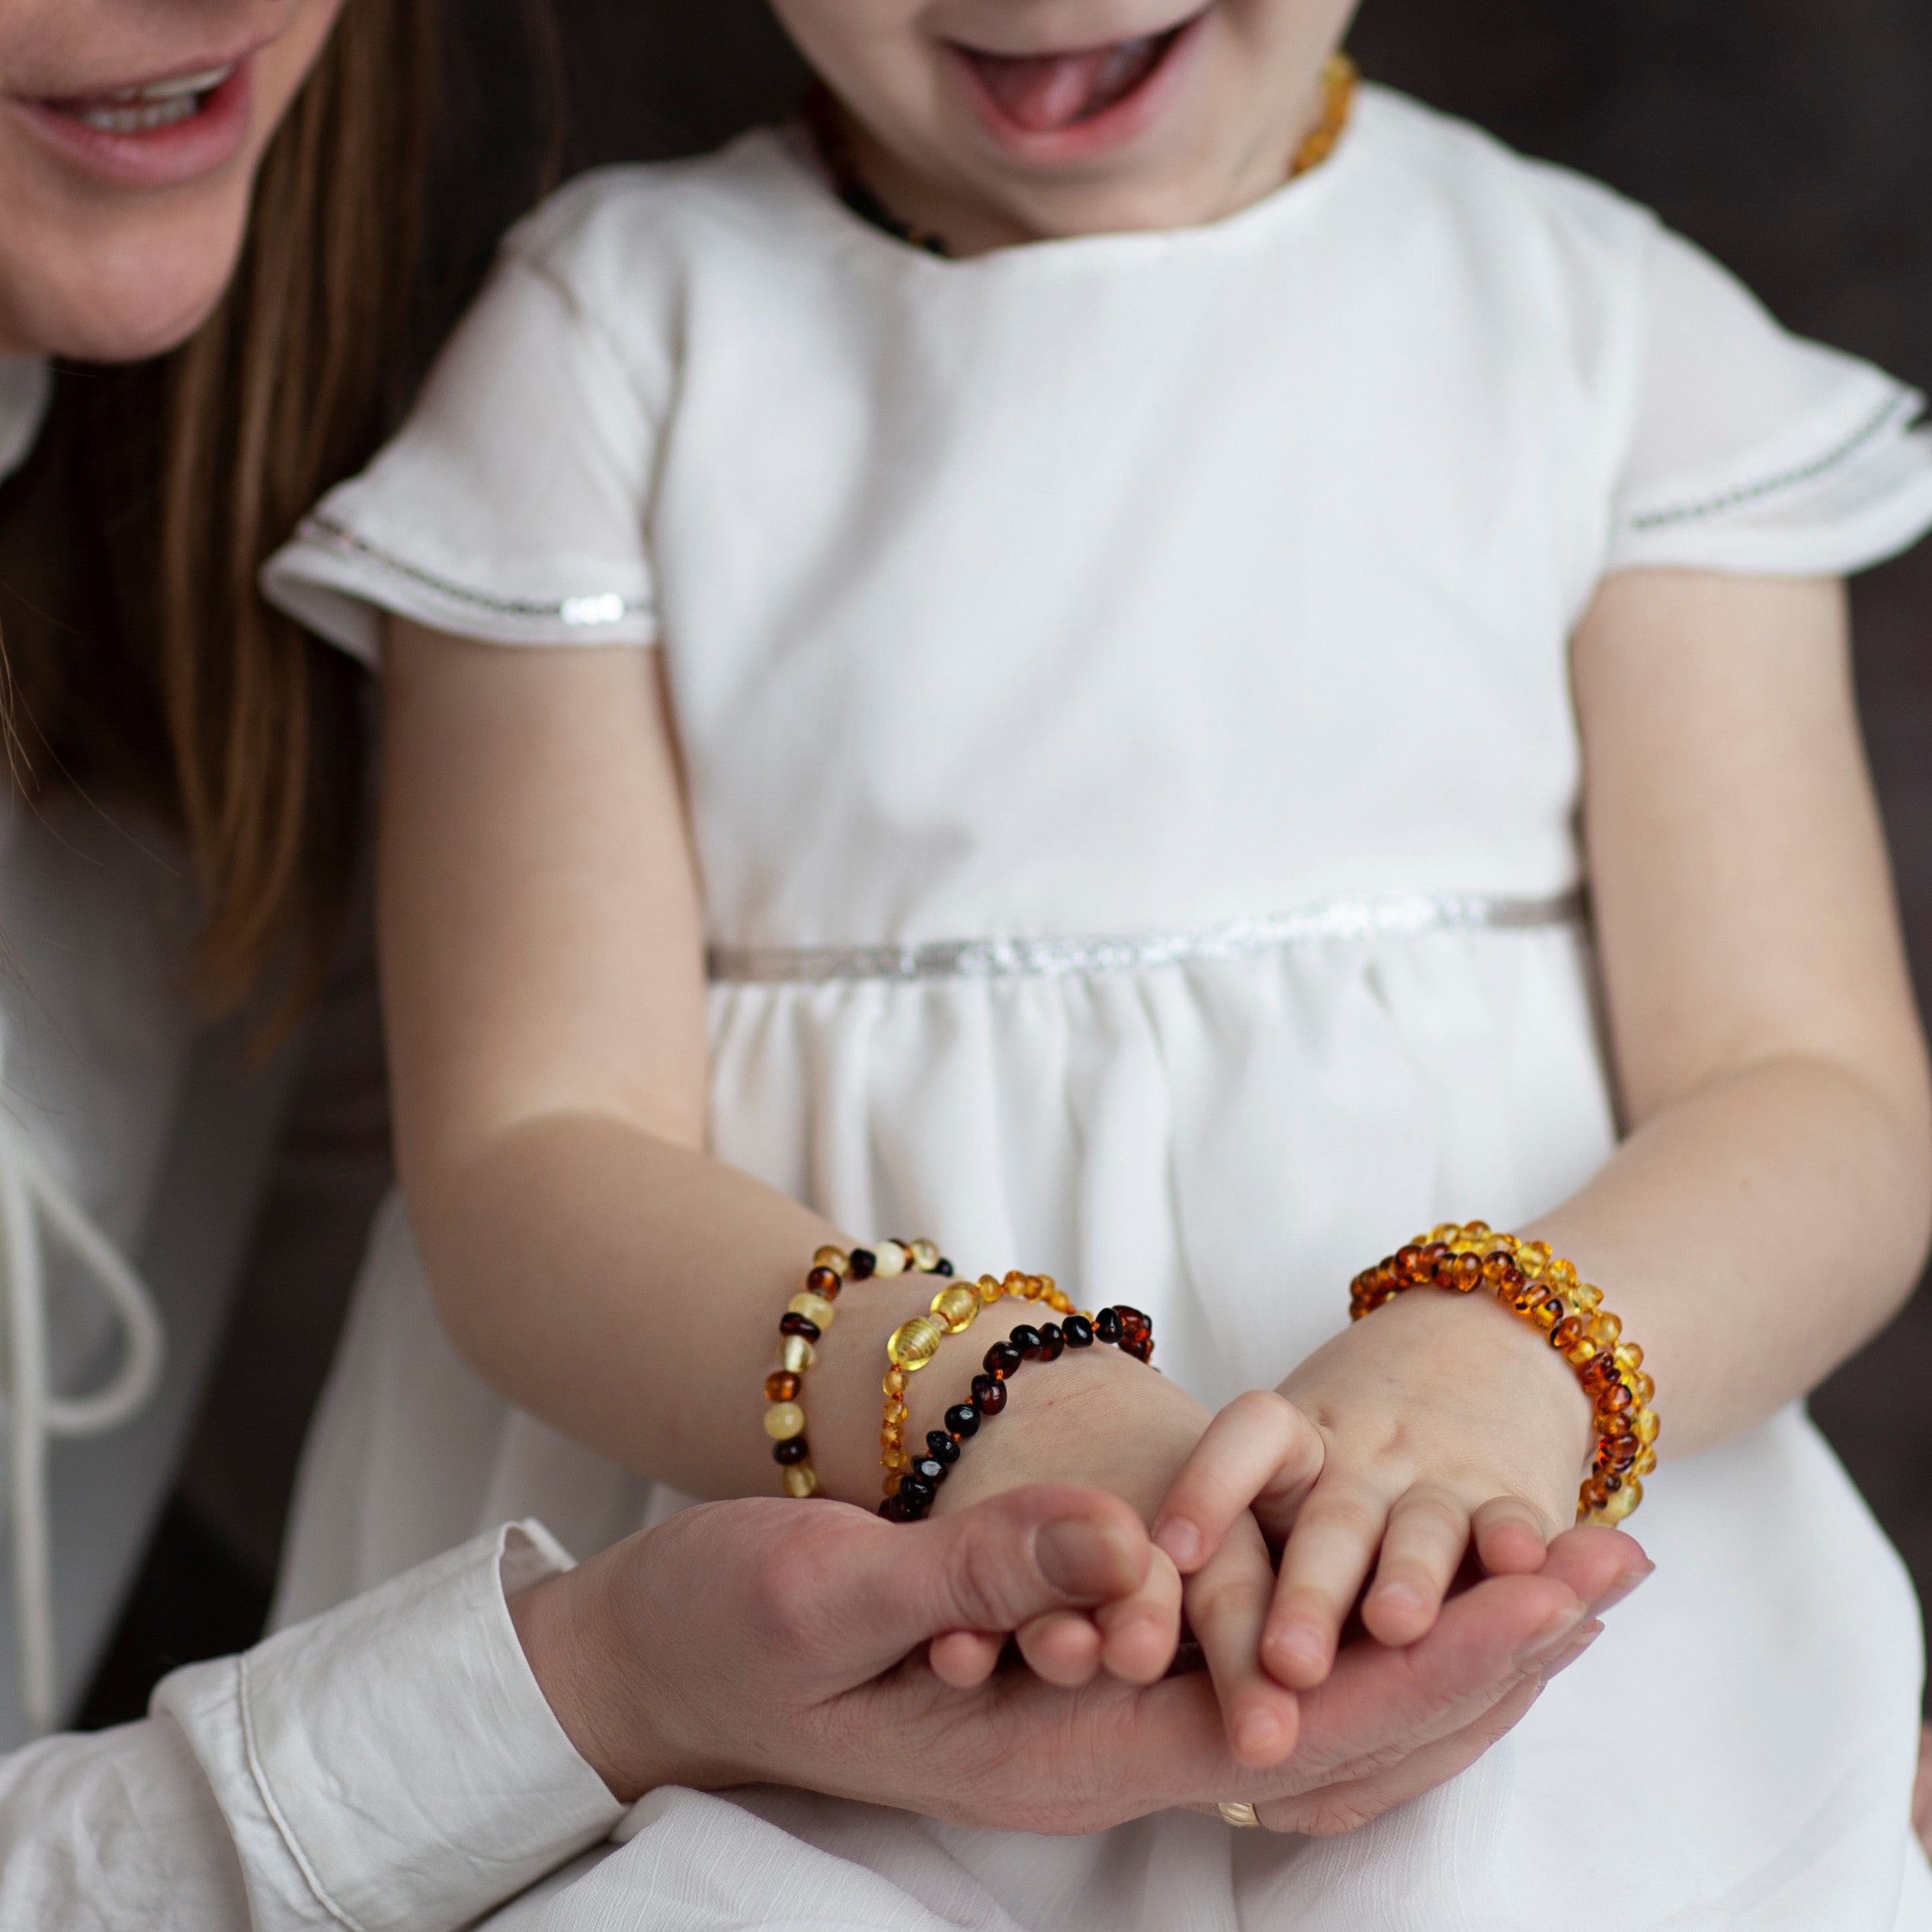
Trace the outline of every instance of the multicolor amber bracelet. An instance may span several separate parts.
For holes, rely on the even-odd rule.
[[[847,1280],[896,1277],[907,1272],[951,1276],[953,1268],[931,1242],[919,1241],[881,1242],[875,1250],[857,1247],[849,1252],[829,1246],[817,1250],[802,1291],[792,1298],[780,1322],[781,1364],[763,1385],[767,1404],[764,1423],[787,1495],[802,1500],[819,1494],[819,1481],[809,1459],[805,1414],[801,1401],[804,1378],[816,1361],[816,1346],[836,1319],[835,1304]]]
[[[1442,1224],[1356,1278],[1352,1286],[1351,1319],[1360,1319],[1409,1289],[1426,1286],[1465,1293],[1486,1286],[1503,1306],[1535,1324],[1572,1365],[1592,1402],[1597,1440],[1592,1466],[1579,1491],[1578,1521],[1609,1525],[1626,1519],[1643,1500],[1642,1477],[1654,1469],[1660,1422],[1653,1406],[1655,1381],[1643,1369],[1642,1348],[1623,1339],[1619,1318],[1603,1309],[1601,1290],[1581,1281],[1571,1262],[1553,1257],[1548,1245],[1493,1231],[1481,1221],[1462,1225]]]
[[[944,1481],[983,1422],[1004,1412],[1009,1382],[1026,1362],[1054,1362],[1068,1350],[1082,1350],[1099,1342],[1111,1344],[1143,1362],[1150,1361],[1154,1346],[1151,1319],[1139,1310],[1117,1304],[1089,1317],[1059,1296],[1048,1302],[1063,1319],[1038,1326],[1023,1322],[986,1351],[980,1373],[972,1381],[970,1400],[946,1409],[941,1429],[928,1432],[926,1455],[902,1458],[902,1465],[887,1478],[887,1494],[877,1513],[891,1521],[918,1521],[928,1513]],[[986,1277],[974,1292],[980,1297],[991,1285],[994,1301],[1009,1292],[1004,1284]],[[937,1350],[936,1342],[915,1366],[923,1367]],[[898,1397],[903,1398],[903,1373],[895,1357],[893,1373],[901,1376]],[[1051,1283],[1047,1278],[1020,1278],[1022,1282]],[[888,1374],[888,1412],[894,1399]],[[1024,1298],[1048,1299],[1044,1294]]]

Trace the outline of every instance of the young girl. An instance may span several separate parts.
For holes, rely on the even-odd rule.
[[[768,1490],[778,1477],[757,1423],[776,1323],[821,1244],[928,1233],[973,1274],[1049,1270],[1088,1306],[1126,1302],[1151,1315],[1164,1377],[1105,1347],[1034,1368],[938,1490],[939,1505],[1047,1475],[1110,1482],[1187,1572],[1190,1620],[1244,1763],[1262,1767],[1291,1751],[1296,1691],[1322,1681],[1364,1583],[1362,1641],[1407,1644],[1431,1621],[1472,1540],[1492,1568],[1537,1563],[1570,1519],[1593,1445],[1591,1398],[1539,1330],[1489,1296],[1408,1294],[1350,1323],[1352,1275],[1453,1213],[1481,1215],[1574,1261],[1644,1350],[1670,1458],[1636,1524],[1660,1571],[1606,1643],[1544,1696],[1512,1741],[1422,1801],[1331,1844],[1175,1813],[1076,1843],[954,1831],[795,1793],[649,1813],[630,1851],[661,1906],[702,1895],[706,1923],[1175,1928],[1932,1926],[1932,1874],[1908,1850],[1917,1623],[1900,1569],[1796,1401],[1874,1331],[1914,1277],[1932,1211],[1926,1071],[1854,722],[1837,580],[1932,523],[1918,398],[1863,365],[1785,336],[1732,281],[1640,209],[1326,66],[1346,24],[1345,0],[780,0],[833,101],[817,133],[757,133],[713,159],[592,177],[514,239],[407,431],[362,481],[330,497],[272,575],[275,593],[387,680],[384,921],[407,1218],[380,1238],[313,1453],[284,1610],[294,1612],[399,1568],[483,1516],[536,1509],[581,1547],[679,1496]],[[930,1281],[853,1282],[799,1396],[809,1413],[809,1481],[875,1503],[887,1335],[931,1298]],[[1053,1623],[1028,1634],[1037,1668],[1148,1676],[1171,1655],[1179,1582],[1161,1566],[1107,1627]],[[905,1440],[920,1441],[975,1372],[987,1327],[909,1380]]]

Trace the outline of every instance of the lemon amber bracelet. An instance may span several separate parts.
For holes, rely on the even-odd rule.
[[[816,1361],[816,1346],[836,1320],[836,1303],[846,1281],[894,1277],[908,1272],[950,1276],[953,1269],[929,1241],[883,1242],[875,1249],[855,1248],[849,1252],[829,1246],[817,1250],[802,1291],[791,1298],[780,1322],[781,1367],[767,1377],[763,1388],[767,1403],[764,1423],[787,1495],[803,1500],[820,1493],[819,1481],[810,1462],[801,1397],[804,1378]]]
[[[1351,1318],[1358,1320],[1411,1287],[1431,1286],[1465,1293],[1485,1286],[1506,1307],[1536,1325],[1571,1364],[1592,1405],[1596,1442],[1591,1469],[1579,1492],[1578,1521],[1611,1525],[1628,1518],[1642,1501],[1642,1478],[1656,1467],[1659,1419],[1652,1405],[1655,1382],[1644,1369],[1642,1348],[1623,1339],[1619,1318],[1603,1308],[1601,1290],[1580,1280],[1572,1263],[1554,1257],[1547,1244],[1493,1231],[1481,1221],[1462,1225],[1442,1224],[1356,1278],[1352,1286]]]
[[[1058,1316],[1081,1322],[1090,1331],[1094,1318],[1084,1316],[1051,1278],[1015,1271],[1001,1278],[984,1274],[976,1283],[955,1282],[935,1294],[927,1314],[912,1318],[894,1331],[886,1345],[889,1365],[882,1384],[885,1401],[881,1441],[886,1498],[896,1497],[917,1458],[908,1454],[904,1437],[908,1411],[905,1399],[908,1380],[935,1358],[943,1342],[971,1328],[984,1309],[1006,1298],[1043,1302]],[[931,1455],[948,1464],[957,1457],[960,1433],[950,1426],[960,1404],[948,1412],[948,1429],[928,1433],[927,1448]],[[1123,1340],[1122,1346],[1144,1362],[1151,1356],[1151,1329]],[[1056,1358],[1066,1345],[1064,1329],[1048,1323],[1048,1360]],[[942,1452],[939,1438],[946,1437],[951,1453]],[[984,1413],[996,1413],[1000,1397]],[[980,1393],[980,1377],[973,1385],[976,1397]]]

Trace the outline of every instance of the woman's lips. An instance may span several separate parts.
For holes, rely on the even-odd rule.
[[[228,165],[245,144],[251,125],[253,58],[250,56],[145,84],[86,97],[16,101],[13,105],[65,160],[109,185],[126,187],[165,187],[194,180]]]
[[[1045,162],[1082,159],[1126,143],[1156,117],[1172,91],[1206,18],[1205,11],[1163,33],[1139,36],[1105,46],[1013,56],[955,45],[950,50],[980,122],[1001,145],[1022,158]]]

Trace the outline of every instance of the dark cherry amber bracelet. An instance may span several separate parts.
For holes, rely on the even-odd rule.
[[[941,1429],[928,1432],[926,1454],[908,1458],[905,1468],[888,1477],[888,1493],[877,1513],[891,1521],[916,1521],[928,1514],[944,1481],[984,1422],[1001,1414],[1007,1406],[1009,1382],[1026,1362],[1055,1361],[1067,1350],[1083,1350],[1098,1342],[1109,1343],[1143,1362],[1150,1362],[1154,1346],[1151,1320],[1141,1310],[1117,1304],[1091,1316],[1072,1309],[1058,1322],[1019,1325],[985,1352],[981,1373],[972,1380],[969,1400],[946,1409]]]
[[[786,1494],[802,1500],[819,1494],[819,1481],[810,1463],[801,1397],[804,1377],[816,1361],[816,1346],[836,1318],[835,1304],[846,1281],[893,1277],[908,1272],[950,1276],[953,1267],[929,1241],[881,1242],[876,1250],[821,1247],[815,1253],[803,1291],[792,1298],[780,1322],[781,1367],[766,1379],[763,1388],[767,1403],[764,1423]]]
[[[1485,1286],[1506,1307],[1538,1327],[1575,1369],[1592,1405],[1597,1440],[1591,1468],[1579,1491],[1578,1521],[1614,1525],[1631,1515],[1643,1498],[1642,1477],[1656,1468],[1659,1420],[1653,1406],[1655,1381],[1643,1369],[1643,1350],[1623,1338],[1620,1318],[1603,1309],[1601,1290],[1580,1280],[1573,1264],[1553,1256],[1548,1245],[1495,1232],[1481,1221],[1462,1225],[1442,1224],[1356,1278],[1352,1286],[1351,1318],[1358,1320],[1409,1289],[1425,1286],[1467,1293]]]

